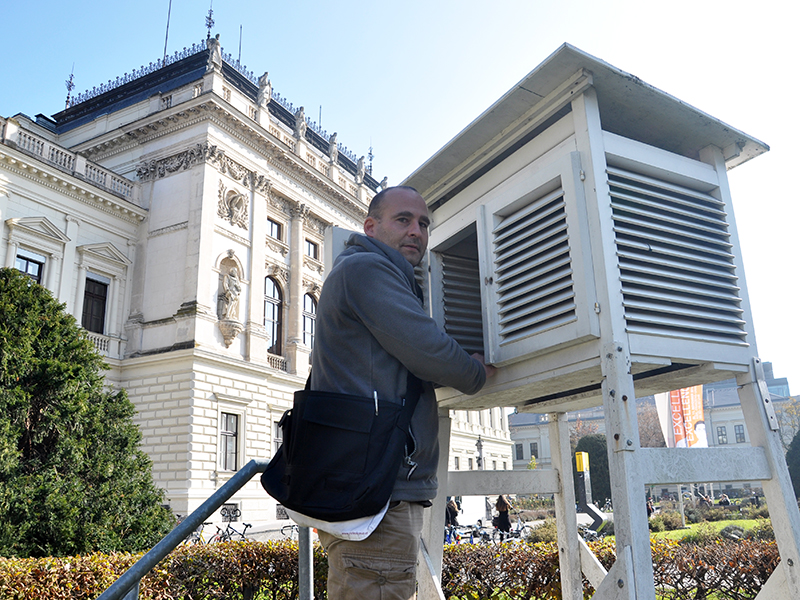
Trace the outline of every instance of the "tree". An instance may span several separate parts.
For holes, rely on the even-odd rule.
[[[583,437],[578,441],[575,452],[587,452],[589,456],[589,465],[592,494],[592,499],[601,502],[607,498],[611,498],[611,490],[606,436],[602,434],[591,434]],[[573,458],[573,469],[574,481],[577,482],[577,469]]]
[[[640,447],[666,447],[666,443],[659,419],[658,412],[654,402],[650,401],[644,401],[637,399],[637,417],[640,441]]]
[[[800,429],[800,398],[796,397],[790,397],[789,399],[776,405],[776,416],[779,426],[780,437],[785,452],[787,452],[790,445],[795,437],[795,435]]]
[[[580,439],[588,435],[597,434],[598,430],[598,426],[597,423],[590,421],[588,422],[584,421],[578,416],[574,424],[570,425],[570,445],[573,453]]]
[[[72,316],[45,289],[14,269],[0,269],[0,556],[25,556],[72,555],[94,551],[137,551],[149,548],[175,525],[170,510],[162,505],[164,494],[153,485],[150,459],[137,447],[142,436],[132,419],[135,410],[124,391],[108,391],[102,378],[105,364]]]
[[[800,430],[794,436],[789,446],[786,456],[787,467],[791,478],[796,498],[800,500]]]

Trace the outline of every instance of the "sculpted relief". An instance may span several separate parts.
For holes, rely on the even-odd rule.
[[[218,205],[218,216],[228,221],[233,225],[236,225],[246,230],[248,229],[248,206],[249,202],[246,196],[233,190],[226,190],[224,184],[220,181],[218,194],[219,198]]]

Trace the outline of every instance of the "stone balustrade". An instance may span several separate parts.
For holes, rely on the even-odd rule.
[[[138,198],[138,186],[132,181],[113,172],[95,163],[88,161],[83,157],[51,142],[46,139],[20,127],[14,119],[0,119],[0,129],[2,133],[2,142],[14,144],[18,148],[54,166],[60,170],[92,183],[119,197],[135,203]]]

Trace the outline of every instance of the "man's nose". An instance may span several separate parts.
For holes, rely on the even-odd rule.
[[[419,222],[415,220],[411,224],[408,231],[408,235],[414,237],[420,237],[421,233],[421,228]]]

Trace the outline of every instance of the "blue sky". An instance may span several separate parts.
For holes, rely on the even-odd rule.
[[[797,9],[793,4],[771,0],[758,2],[705,0],[661,2],[641,0],[496,0],[490,3],[470,0],[294,2],[213,0],[214,34],[219,33],[224,50],[238,57],[241,31],[241,61],[257,76],[268,70],[274,89],[317,121],[322,107],[322,126],[359,157],[373,147],[375,176],[397,184],[566,41],[770,145],[772,151],[729,172],[760,356],[774,363],[776,375],[788,377],[794,394],[800,391],[800,337],[798,266],[800,195],[791,175],[798,169],[791,152],[800,132],[794,108]],[[141,0],[133,4],[87,0],[77,3],[35,1],[6,3],[2,11],[0,115],[54,113],[64,108],[65,82],[74,66],[75,92],[82,92],[163,56],[169,0]],[[210,1],[172,0],[167,50],[169,54],[206,38],[205,18]]]

